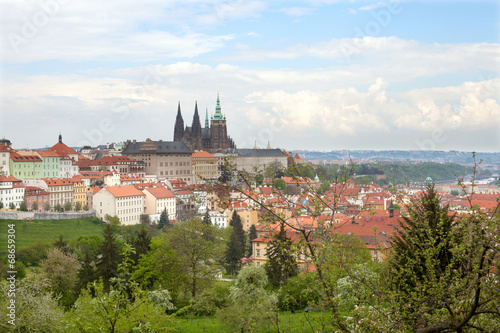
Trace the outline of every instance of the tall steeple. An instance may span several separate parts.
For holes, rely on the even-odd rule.
[[[61,131],[58,138],[58,142],[61,143],[62,143],[62,136]]]
[[[192,123],[191,130],[191,135],[193,142],[193,149],[201,149],[201,143],[202,135],[201,124],[198,111],[197,102],[195,102],[195,110]]]
[[[174,141],[182,141],[182,138],[184,134],[184,124],[183,119],[181,114],[180,101],[178,104],[178,108],[176,120],[174,130]]]
[[[205,124],[205,128],[208,129],[209,127],[209,121],[208,112],[208,108],[207,106],[206,111]]]
[[[225,120],[225,116],[222,114],[221,109],[219,95],[219,93],[217,93],[217,100],[216,111],[213,117],[212,116],[212,120]]]

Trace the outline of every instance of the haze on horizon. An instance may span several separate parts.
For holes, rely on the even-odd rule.
[[[337,0],[270,1],[216,0],[184,1],[88,1],[46,0],[39,2],[4,1],[0,5],[0,135],[12,141],[14,148],[52,146],[60,132],[69,146],[94,145],[136,139],[172,140],[177,105],[180,101],[185,122],[190,124],[196,100],[204,124],[206,109],[213,114],[218,90],[220,95],[222,110],[227,116],[228,132],[238,147],[266,147],[269,140],[272,147],[325,151],[346,149],[401,150],[449,150],[500,152],[500,33],[500,5],[495,1],[359,1]]]

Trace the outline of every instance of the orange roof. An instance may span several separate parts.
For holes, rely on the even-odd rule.
[[[113,186],[105,187],[105,189],[109,191],[113,196],[118,197],[139,196],[144,196],[144,195],[141,191],[137,189],[132,185],[126,185],[124,186]]]
[[[19,182],[22,181],[12,176],[0,176],[0,182]]]
[[[10,147],[8,147],[2,144],[0,144],[0,152],[9,152],[11,150]]]
[[[62,178],[42,178],[43,182],[44,180],[48,186],[66,186],[73,185],[73,181],[70,180],[72,179]]]
[[[152,194],[155,198],[159,199],[168,198],[175,198],[175,196],[170,190],[165,187],[161,186],[162,187],[150,187],[145,189],[144,191],[147,191]]]
[[[205,158],[218,159],[215,156],[205,151],[196,151],[192,154],[192,158]]]
[[[10,157],[13,161],[20,162],[40,162],[43,160],[39,157],[34,155],[21,155],[16,152],[12,151],[11,150]]]
[[[51,151],[55,151],[58,155],[62,157],[67,155],[70,154],[77,154],[77,152],[72,148],[61,142],[59,142],[50,148]]]
[[[59,156],[56,152],[48,150],[37,150],[36,152],[43,157],[59,157]]]

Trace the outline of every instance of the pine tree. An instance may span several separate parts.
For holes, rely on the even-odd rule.
[[[77,286],[77,290],[79,291],[86,288],[88,283],[95,281],[96,277],[96,269],[94,259],[92,255],[91,251],[86,245],[82,249],[82,253],[83,257],[81,261],[80,260],[81,266],[77,275],[78,279]]]
[[[65,254],[68,254],[74,251],[69,247],[67,242],[63,239],[63,235],[61,234],[60,234],[59,239],[53,243],[53,245]]]
[[[117,268],[119,260],[119,251],[114,234],[113,235],[113,230],[110,224],[107,224],[103,232],[104,236],[104,241],[99,247],[98,253],[97,270],[98,277],[102,277],[104,285],[106,290],[109,290],[110,283],[110,279],[116,276]]]
[[[166,226],[169,227],[170,223],[169,222],[167,213],[165,208],[162,212],[160,216],[160,219],[158,225],[158,229],[162,230],[161,229]]]
[[[202,221],[204,224],[208,225],[212,225],[210,217],[208,207],[207,210]]]
[[[277,287],[279,287],[285,283],[288,279],[298,274],[298,266],[296,262],[296,259],[292,252],[292,241],[287,237],[283,222],[280,227],[279,233],[272,235],[273,239],[271,240],[267,249],[267,254],[268,260],[265,266],[265,269],[270,283]]]
[[[229,239],[227,245],[225,256],[226,269],[232,274],[234,274],[238,271],[241,266],[241,259],[245,256],[246,252],[246,236],[242,226],[241,217],[234,211],[231,219],[229,224],[232,228],[231,234]]]
[[[148,232],[144,229],[141,229],[131,243],[135,250],[135,253],[131,255],[132,260],[133,260],[135,265],[137,264],[140,258],[150,250],[151,241],[151,237]]]
[[[252,240],[258,238],[257,232],[256,228],[254,224],[252,224],[249,231],[249,245],[247,253],[247,257],[249,257],[251,256],[253,251],[252,246]]]

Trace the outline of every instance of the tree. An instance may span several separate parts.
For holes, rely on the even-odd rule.
[[[57,203],[55,207],[54,208],[56,212],[60,212],[62,211],[62,207],[60,203]]]
[[[51,288],[55,295],[62,294],[62,295],[72,293],[77,282],[77,273],[81,266],[75,254],[66,254],[57,248],[55,248],[47,251],[47,258],[43,260],[40,264],[43,275],[47,277],[50,283]]]
[[[115,277],[117,272],[118,265],[119,259],[119,251],[113,231],[113,230],[110,224],[107,224],[103,231],[104,239],[102,243],[99,247],[99,252],[98,259],[96,267],[98,276],[102,277],[104,285],[105,290],[109,290],[111,278]]]
[[[83,291],[75,305],[74,310],[70,313],[66,332],[141,332],[174,331],[167,328],[171,326],[170,320],[165,314],[165,310],[174,308],[170,300],[170,295],[167,290],[160,290],[150,293],[146,292],[139,287],[138,283],[131,279],[131,271],[132,262],[130,258],[134,251],[133,247],[127,244],[122,254],[123,260],[118,266],[118,275],[110,281],[113,282],[108,293],[102,283],[94,283],[92,287],[95,297],[92,297],[90,288]]]
[[[16,209],[15,205],[12,201],[9,205],[9,209],[14,210]]]
[[[141,214],[140,217],[140,223],[145,225],[149,225],[151,224],[151,220],[149,215],[147,214]]]
[[[249,239],[249,245],[247,253],[247,257],[249,257],[251,256],[253,251],[252,246],[252,240],[258,238],[257,232],[256,228],[254,224],[253,224],[250,226],[248,239]]]
[[[151,250],[145,254],[140,258],[132,277],[132,278],[140,283],[143,288],[148,289],[156,288],[160,286],[169,290],[174,299],[178,297],[179,293],[187,278],[186,271],[175,251],[171,248],[166,233],[162,237],[153,239],[151,243]]]
[[[268,260],[265,266],[266,273],[271,284],[277,287],[279,287],[285,283],[288,279],[298,274],[298,266],[296,261],[296,257],[293,252],[293,242],[287,237],[283,222],[280,226],[280,231],[276,234],[272,234],[267,251]]]
[[[168,218],[167,212],[166,211],[166,207],[162,212],[160,216],[159,222],[158,225],[158,229],[162,230],[165,226],[166,227],[168,228],[170,225]]]
[[[20,204],[19,210],[22,211],[27,211],[27,205],[25,201],[22,201]]]
[[[250,265],[242,268],[239,273],[234,285],[230,287],[230,303],[228,308],[217,311],[217,318],[226,331],[231,332],[250,332],[264,330],[276,319],[277,309],[277,296],[273,293],[267,292],[265,288],[268,282],[264,269],[261,267]]]
[[[77,287],[77,292],[79,292],[83,289],[87,288],[88,284],[95,281],[97,277],[96,270],[96,265],[90,248],[85,245],[82,249],[82,254],[80,263],[81,265],[78,271],[77,276],[78,279],[76,287]]]
[[[273,181],[273,185],[277,190],[286,191],[286,184],[284,180],[280,179],[277,179]]]
[[[59,239],[53,243],[54,246],[62,252],[66,254],[71,253],[72,251],[72,250],[68,245],[68,244],[65,240],[64,242],[63,236],[64,235],[60,234]]]
[[[4,207],[4,205],[2,201],[0,201],[0,209],[3,209]]]
[[[257,186],[261,186],[263,182],[264,178],[265,177],[261,174],[257,174],[255,177],[255,181]]]
[[[85,211],[88,211],[89,209],[87,204],[86,203],[83,207],[84,212]]]
[[[38,206],[37,202],[33,202],[31,208],[33,211],[37,211],[38,210]]]
[[[49,202],[46,202],[43,207],[45,209],[43,210],[47,212],[51,210],[51,206]]]
[[[80,203],[79,201],[75,203],[75,211],[79,211],[83,208],[82,207],[81,201]]]
[[[15,326],[7,322],[13,318],[9,316],[10,297],[6,297],[9,293],[10,285],[7,281],[2,279],[0,283],[0,293],[5,296],[0,298],[0,314],[3,319],[0,323],[0,331],[5,332],[13,332],[17,333],[26,332],[67,332],[62,326],[62,321],[64,314],[63,310],[58,305],[58,296],[53,297],[49,289],[49,281],[43,277],[32,277],[21,279],[16,281],[15,296]]]
[[[204,224],[208,225],[212,225],[212,224],[208,208],[207,209],[204,215],[203,220],[202,220]]]
[[[228,240],[227,245],[225,256],[225,262],[227,270],[230,274],[234,274],[238,271],[241,266],[241,259],[245,256],[246,250],[246,236],[242,225],[241,218],[237,212],[233,210],[233,214],[229,224],[232,228],[230,236]]]
[[[72,203],[68,201],[64,203],[64,211],[67,212],[71,211],[72,207]]]
[[[107,223],[113,226],[119,226],[121,224],[119,219],[116,215],[114,216],[110,216],[109,214],[105,214],[105,216],[104,218]]]
[[[395,304],[398,309],[397,318],[417,332],[464,332],[474,328],[480,331],[488,330],[495,321],[499,329],[500,311],[496,303],[500,297],[498,283],[492,280],[491,272],[498,259],[497,242],[499,221],[473,209],[469,215],[457,219],[448,215],[448,207],[441,207],[434,185],[430,184],[419,201],[408,207],[408,217],[404,217],[405,222],[392,239],[394,254],[390,262],[391,288]]]
[[[173,229],[167,235],[166,239],[169,245],[174,251],[180,262],[181,268],[186,277],[185,283],[193,298],[196,297],[197,291],[205,285],[209,285],[216,275],[218,264],[223,248],[222,236],[220,231],[214,226],[209,226],[204,224],[198,219],[191,219],[182,222],[176,223]]]
[[[151,237],[147,231],[143,228],[138,232],[137,236],[133,239],[132,244],[136,252],[132,254],[131,257],[133,261],[134,265],[136,265],[141,257],[147,253],[150,249],[151,241]]]

